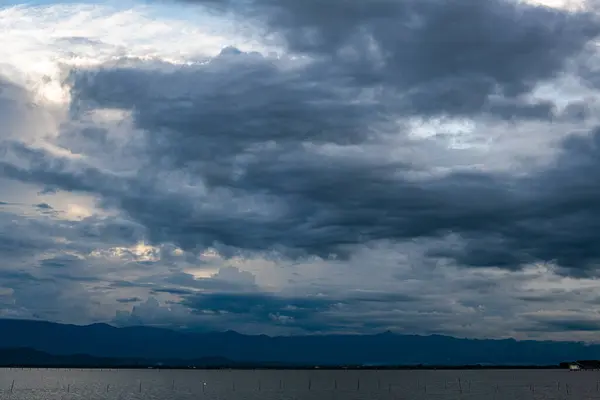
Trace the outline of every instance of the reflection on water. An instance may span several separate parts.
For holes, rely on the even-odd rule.
[[[399,399],[473,400],[576,399],[600,399],[600,374],[596,372],[571,372],[564,370],[458,371],[334,371],[312,370],[291,371],[257,370],[237,371],[223,370],[112,370],[0,369],[0,398],[22,400],[84,399],[131,400],[135,399],[180,400],[196,399],[259,400],[348,400]]]

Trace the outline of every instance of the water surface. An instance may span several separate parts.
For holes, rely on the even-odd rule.
[[[402,399],[471,400],[590,399],[600,399],[600,371],[571,372],[564,370],[505,370],[467,371],[340,371],[306,370],[296,371],[254,370],[131,370],[0,369],[0,398],[19,400],[63,400],[78,399],[135,400],[139,399],[176,400],[206,399],[243,400],[351,400]]]

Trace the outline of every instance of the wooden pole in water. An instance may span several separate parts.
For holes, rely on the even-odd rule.
[[[173,378],[172,383],[172,390],[175,390],[175,381]]]
[[[140,380],[139,385],[139,391],[141,394],[142,388],[142,383]]]
[[[69,393],[70,391],[70,384],[68,384],[67,392]]]
[[[309,378],[308,386],[308,390],[310,391],[312,387],[312,380],[313,379]]]
[[[106,388],[106,392],[109,392],[109,388],[110,384],[107,384]]]
[[[360,389],[360,378],[357,378],[357,391],[361,390]]]
[[[458,378],[459,391],[462,395],[462,387],[461,380],[462,379]]]
[[[13,393],[14,385],[15,385],[15,381],[13,378],[12,382],[10,392]]]

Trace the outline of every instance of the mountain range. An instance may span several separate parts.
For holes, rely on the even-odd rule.
[[[227,359],[218,357],[210,357],[191,360],[171,359],[156,360],[145,358],[100,357],[83,354],[59,355],[51,354],[30,348],[0,348],[0,368],[13,367],[56,367],[89,368],[126,368],[151,367],[190,368],[188,367],[205,368],[246,367],[244,364],[239,364]]]
[[[238,363],[277,363],[283,365],[454,365],[556,365],[563,361],[581,359],[600,359],[600,345],[573,342],[500,340],[486,339],[467,339],[438,335],[425,336],[415,335],[400,335],[389,332],[372,335],[328,335],[286,336],[246,335],[231,331],[206,333],[194,333],[150,327],[126,327],[118,328],[107,324],[71,325],[40,321],[0,319],[0,364],[6,365],[8,354],[13,354],[13,361],[28,356],[44,357],[38,351],[56,357],[69,356],[102,358],[108,364],[136,364],[140,359],[160,363],[178,363],[182,365],[195,360],[201,364]],[[18,349],[19,355],[15,357],[14,349]],[[95,361],[88,359],[88,364]]]

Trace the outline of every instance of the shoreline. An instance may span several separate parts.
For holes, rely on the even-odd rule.
[[[432,366],[409,365],[395,366],[315,366],[293,365],[275,365],[271,366],[259,365],[250,365],[198,366],[167,366],[145,365],[70,365],[66,364],[54,365],[16,364],[14,365],[0,365],[0,369],[44,369],[48,370],[55,369],[78,369],[101,370],[195,370],[305,370],[342,371],[347,370],[358,371],[362,370],[369,371],[408,371],[425,370],[429,371],[440,370],[444,371],[453,370],[569,370],[558,365],[466,365],[454,366],[450,365]]]

